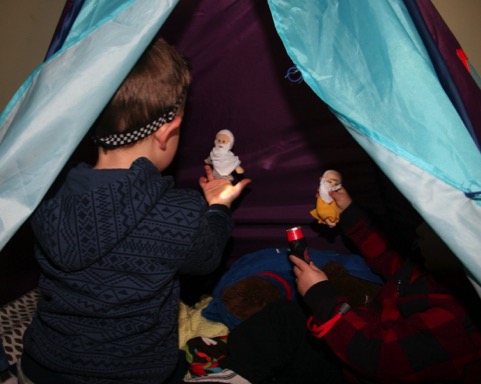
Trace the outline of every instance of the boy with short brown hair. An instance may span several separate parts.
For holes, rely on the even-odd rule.
[[[174,49],[161,39],[156,39],[141,57],[90,130],[98,147],[98,160],[94,167],[83,163],[72,169],[56,195],[42,202],[32,216],[32,226],[38,242],[36,257],[42,270],[39,286],[42,296],[38,304],[37,313],[25,334],[19,377],[37,383],[162,383],[171,375],[177,362],[178,354],[177,320],[180,290],[178,274],[207,274],[218,266],[225,246],[233,227],[230,206],[250,181],[246,179],[234,186],[226,179],[214,179],[210,168],[199,180],[204,196],[197,191],[176,189],[172,178],[161,173],[173,161],[179,141],[179,132],[190,75],[187,63]]]

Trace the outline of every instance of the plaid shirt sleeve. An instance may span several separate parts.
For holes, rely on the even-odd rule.
[[[351,205],[343,214],[341,221],[344,232],[357,246],[372,270],[382,275],[387,281],[373,302],[367,306],[351,310],[343,316],[325,336],[326,341],[337,355],[356,373],[383,383],[395,383],[448,380],[448,382],[464,382],[465,367],[480,358],[480,336],[462,305],[456,299],[436,284],[433,279],[426,275],[415,265],[403,259],[400,254],[390,249],[384,238],[371,224],[357,207]],[[342,301],[336,294],[329,282],[322,282],[311,288],[306,294],[304,298],[318,324],[324,323],[337,312]]]

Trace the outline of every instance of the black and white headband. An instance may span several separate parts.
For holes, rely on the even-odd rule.
[[[128,130],[120,133],[113,133],[103,137],[92,134],[92,138],[96,145],[98,145],[104,148],[115,148],[134,143],[148,136],[159,129],[164,124],[172,121],[175,117],[180,106],[184,100],[185,92],[183,92],[177,101],[173,106],[166,108],[160,116],[155,120],[142,127]]]

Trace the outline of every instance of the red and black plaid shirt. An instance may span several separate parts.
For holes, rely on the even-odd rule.
[[[341,224],[345,234],[354,241],[371,269],[385,278],[386,282],[372,303],[364,307],[351,310],[343,316],[325,336],[325,340],[355,374],[382,383],[399,383],[422,382],[436,383],[481,382],[481,377],[474,377],[477,381],[467,378],[467,371],[481,371],[481,337],[462,304],[427,275],[417,266],[403,258],[399,253],[391,249],[384,238],[366,219],[361,211],[352,204],[342,215]],[[328,282],[321,282],[311,288],[304,297],[311,310],[317,324],[322,324],[334,316],[343,300]]]

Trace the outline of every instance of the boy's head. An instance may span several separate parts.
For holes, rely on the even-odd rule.
[[[142,55],[92,126],[91,133],[96,144],[102,147],[111,149],[135,143],[154,132],[163,124],[170,121],[177,115],[182,115],[186,92],[191,80],[189,65],[181,55],[161,38],[156,38]]]

